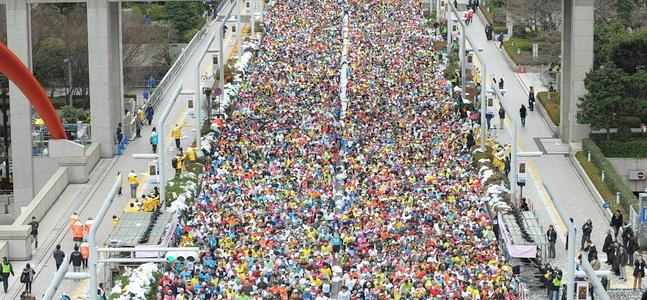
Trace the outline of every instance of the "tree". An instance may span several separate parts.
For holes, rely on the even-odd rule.
[[[595,0],[595,18],[596,22],[610,22],[616,18],[616,12],[617,0]]]
[[[619,41],[610,54],[610,59],[615,65],[623,70],[630,75],[635,73],[639,70],[647,70],[647,52],[644,51],[647,49],[647,29],[643,29],[630,34],[621,36]]]
[[[610,22],[600,22],[594,26],[594,68],[596,69],[608,63],[610,54],[623,35],[628,33],[621,21],[617,21]]]
[[[561,0],[508,0],[506,4],[506,10],[509,17],[514,21],[515,25],[524,27],[524,29],[528,29],[531,31],[558,31],[561,18]]]
[[[177,32],[176,37],[177,40],[183,42],[189,42],[184,37],[185,32],[192,29],[199,28],[204,23],[204,19],[202,17],[203,11],[202,2],[182,2],[170,1],[165,3],[166,14],[167,18],[171,23]]]
[[[123,55],[124,81],[127,85],[150,75],[150,71],[148,67],[158,62],[153,58],[158,56],[159,52],[164,51],[163,43],[168,43],[168,37],[164,36],[164,31],[162,27],[158,25],[145,25],[143,16],[141,14],[139,8],[123,12],[123,31],[122,35],[123,43]]]
[[[630,81],[627,74],[622,69],[610,67],[605,67],[588,73],[584,81],[587,92],[582,98],[578,106],[580,110],[577,115],[578,123],[589,123],[593,129],[606,129],[607,133],[607,139],[610,139],[610,129],[614,124],[618,124],[618,120],[623,116],[630,115],[633,106],[635,107],[633,99],[629,99],[625,97],[625,92],[628,90]]]
[[[634,7],[634,0],[617,0],[616,5],[617,14],[617,18],[626,26],[630,26],[631,24],[631,19],[632,11]]]

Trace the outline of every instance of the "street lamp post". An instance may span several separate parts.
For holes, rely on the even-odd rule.
[[[202,117],[202,95],[200,87],[200,79],[201,81],[200,71],[201,63],[207,53],[210,46],[214,40],[219,29],[215,27],[212,31],[204,48],[200,54],[198,61],[196,65],[195,73],[196,83],[195,95],[196,103],[196,120],[197,124],[196,129],[196,144],[200,145],[201,141]],[[213,26],[213,23],[210,25]]]
[[[485,153],[486,147],[486,136],[487,132],[486,127],[486,111],[487,85],[486,74],[487,76],[485,61],[484,57],[481,56],[482,49],[478,49],[475,53],[479,61],[482,62],[481,69],[481,91],[480,95],[481,101],[481,115],[480,138],[480,150]],[[477,45],[466,35],[466,25],[462,19],[459,16],[457,8],[452,5],[448,0],[446,4],[448,16],[447,15],[448,23],[448,37],[451,41],[451,15],[452,11],[455,14],[457,21],[463,31],[462,38],[464,38],[473,46]],[[461,64],[466,64],[466,60],[464,58]],[[447,45],[451,45],[449,41]],[[463,90],[465,88],[463,82]],[[464,50],[462,55],[465,55]]]
[[[72,89],[73,89],[72,84],[72,66],[71,57],[70,59],[69,57],[64,59],[64,63],[67,63],[68,71],[68,83],[69,89],[68,104],[71,106],[73,106],[73,102]]]
[[[242,10],[243,8],[241,4],[241,0],[234,0],[236,1],[235,5],[237,12],[237,26],[236,24],[237,32],[237,57],[238,61],[240,61],[242,53],[242,42],[241,37],[242,27],[241,29]]]
[[[222,90],[219,96],[219,109],[222,104],[224,100],[224,85],[225,87],[224,80],[225,82],[224,75],[224,67],[225,63],[224,50],[224,38],[223,31],[225,24],[230,17],[236,5],[235,6],[235,2],[230,8],[228,12],[221,23],[217,25],[216,30],[217,35],[217,39],[219,43],[219,53],[218,57],[219,71],[219,86]]]
[[[10,170],[9,155],[9,134],[8,125],[9,121],[7,111],[8,110],[7,103],[7,96],[8,88],[9,87],[5,88],[5,82],[8,83],[8,81],[0,81],[0,88],[3,100],[2,104],[3,122],[3,132],[5,163],[4,177],[3,184],[3,189],[9,190],[9,179],[10,175],[9,174]]]
[[[165,163],[165,156],[166,148],[164,134],[164,124],[168,116],[176,101],[179,96],[183,86],[183,82],[181,80],[173,94],[172,100],[168,102],[158,122],[159,133],[158,133],[161,144],[159,148],[159,178],[160,200],[162,204],[166,206],[165,191],[166,176]]]

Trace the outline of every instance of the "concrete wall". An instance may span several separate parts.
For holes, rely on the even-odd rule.
[[[90,173],[100,158],[100,146],[97,144],[92,144],[88,146],[83,146],[67,140],[61,140],[59,141],[50,141],[50,156],[33,157],[34,162],[38,167],[34,169],[34,190],[39,192],[49,180],[52,175],[57,171],[59,167],[69,167],[69,183],[87,183]]]
[[[631,190],[635,192],[644,192],[647,187],[647,181],[629,181],[628,177],[631,170],[647,170],[647,159],[616,158],[607,158],[616,170],[619,175],[623,181],[629,188]]]
[[[6,243],[6,249],[8,257],[12,260],[27,260],[31,259],[31,246],[29,237],[30,227],[28,224],[33,216],[40,221],[51,208],[66,188],[69,182],[69,168],[63,167],[57,170],[45,184],[40,191],[13,223],[12,225],[0,225],[0,239]],[[4,251],[2,243],[0,241],[0,255]]]

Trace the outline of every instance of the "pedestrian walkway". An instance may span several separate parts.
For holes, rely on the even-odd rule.
[[[33,252],[33,257],[29,262],[35,269],[36,273],[33,285],[33,294],[39,298],[44,294],[56,270],[52,254],[56,245],[60,243],[67,259],[72,251],[73,245],[68,218],[76,210],[79,214],[79,220],[83,223],[90,217],[94,217],[110,189],[118,171],[122,172],[123,193],[115,199],[103,222],[93,226],[100,226],[97,235],[98,244],[103,245],[111,230],[111,215],[120,216],[129,199],[130,191],[125,177],[133,169],[141,180],[137,190],[138,195],[152,188],[147,179],[149,174],[143,172],[148,170],[149,160],[139,160],[132,158],[132,154],[153,152],[148,138],[152,129],[157,123],[163,109],[172,98],[172,91],[183,81],[183,89],[193,90],[195,86],[195,66],[201,62],[201,70],[206,69],[208,59],[200,61],[196,50],[182,68],[178,77],[172,84],[157,106],[152,126],[145,126],[142,130],[142,137],[130,142],[124,154],[114,158],[100,160],[91,173],[88,184],[70,184],[56,202],[55,207],[42,219],[39,234],[39,248]],[[193,141],[197,130],[195,116],[188,116],[186,100],[195,97],[191,95],[180,95],[162,129],[157,128],[158,132],[163,129],[167,141],[159,141],[168,149],[164,165],[167,174],[175,174],[170,161],[175,152],[175,145],[171,137],[171,131],[174,124],[185,124],[181,141],[182,148],[186,149]],[[16,276],[10,277],[10,289],[8,294],[0,294],[2,299],[18,299],[25,286],[19,282],[19,273],[27,262],[12,262]],[[78,282],[65,279],[59,287],[57,297],[63,292],[82,298],[87,286],[87,281]],[[225,58],[230,56],[234,39],[229,33],[225,43]],[[99,267],[99,282],[103,282],[104,269]],[[202,48],[206,42],[205,37],[197,48]],[[208,30],[215,30],[215,26],[211,26]]]
[[[523,190],[523,196],[529,199],[545,231],[550,224],[555,224],[558,232],[557,254],[555,259],[551,262],[563,270],[566,269],[565,233],[566,229],[552,201],[558,201],[569,216],[573,218],[578,231],[576,243],[579,250],[581,234],[581,227],[587,219],[592,219],[593,225],[592,242],[596,245],[601,261],[605,261],[604,254],[601,250],[609,223],[609,217],[598,201],[578,174],[576,162],[567,155],[546,154],[538,158],[527,158],[530,174],[526,185]],[[491,130],[497,140],[510,144],[511,123],[509,118],[519,118],[519,109],[523,103],[526,107],[528,103],[528,86],[535,85],[536,91],[541,91],[533,80],[531,76],[526,76],[532,82],[523,82],[506,61],[502,52],[494,41],[487,41],[484,32],[485,27],[480,18],[474,18],[474,22],[467,26],[467,35],[478,45],[471,45],[475,49],[483,49],[483,54],[489,77],[493,74],[498,78],[502,76],[506,79],[504,88],[508,90],[505,94],[505,101],[509,101],[507,106],[514,111],[507,111],[505,130]],[[519,151],[542,151],[535,139],[553,137],[548,122],[551,120],[545,120],[537,109],[533,111],[528,111],[525,127],[518,130]],[[553,186],[557,194],[555,199],[551,199],[544,186],[544,181]],[[612,276],[612,287],[623,286]]]

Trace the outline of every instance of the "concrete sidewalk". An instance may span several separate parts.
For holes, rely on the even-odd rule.
[[[131,169],[136,171],[141,179],[147,178],[149,160],[138,160],[131,158],[134,153],[152,153],[152,148],[149,142],[149,136],[164,108],[171,99],[173,90],[183,79],[184,89],[195,90],[195,65],[200,64],[203,71],[211,64],[209,57],[199,63],[197,50],[183,67],[181,73],[155,109],[153,126],[146,125],[142,130],[142,137],[130,142],[123,156],[101,160],[93,170],[88,183],[69,185],[59,198],[50,212],[41,220],[39,248],[35,250],[30,263],[35,268],[36,274],[33,284],[33,294],[38,298],[42,297],[55,273],[55,266],[52,254],[56,244],[60,244],[68,259],[74,245],[69,228],[68,219],[72,212],[79,211],[79,220],[83,223],[90,217],[94,217],[110,189],[118,170],[122,171],[123,194],[115,199],[103,222],[93,226],[100,226],[97,235],[98,243],[102,245],[112,229],[111,222],[112,215],[120,216],[129,199],[130,191],[126,178]],[[175,173],[170,163],[171,158],[176,152],[171,136],[171,130],[175,123],[186,123],[180,145],[185,149],[194,141],[197,130],[195,116],[188,116],[186,100],[195,97],[180,95],[164,125],[165,141],[160,141],[168,150],[164,164],[169,179]],[[79,282],[64,280],[59,287],[56,299],[64,292],[76,299],[83,298],[88,284],[87,279]],[[2,299],[18,299],[25,286],[19,282],[20,273],[26,262],[12,262],[16,276],[10,277],[10,289],[8,294],[2,294]],[[235,37],[228,36],[225,45],[225,57],[229,57]],[[138,195],[151,187],[153,183],[141,182],[138,188]],[[98,270],[99,282],[103,282],[105,269],[100,265]],[[199,48],[207,42],[205,38]],[[209,29],[215,31],[215,26]]]
[[[575,165],[569,154],[562,154],[550,153],[552,148],[557,148],[561,147],[552,140],[552,132],[549,127],[550,120],[545,120],[536,108],[534,112],[528,111],[525,127],[518,130],[519,151],[546,151],[543,157],[527,159],[530,171],[527,186],[523,188],[524,196],[529,199],[545,231],[551,223],[555,225],[558,232],[558,243],[556,247],[556,259],[550,262],[565,270],[567,254],[564,245],[566,232],[564,223],[559,217],[553,201],[558,201],[568,214],[573,218],[578,231],[576,243],[579,250],[581,234],[581,227],[587,219],[591,219],[594,227],[591,238],[601,255],[604,238],[609,227],[609,217],[584,181],[580,178]],[[484,23],[476,16],[473,23],[467,27],[467,35],[478,45],[472,45],[472,48],[482,48],[489,77],[494,73],[497,77],[504,76],[505,80],[505,87],[508,91],[505,96],[508,105],[513,111],[507,111],[505,130],[495,130],[491,131],[501,141],[510,143],[510,117],[519,118],[519,109],[523,103],[526,107],[528,103],[528,86],[534,85],[537,92],[541,84],[532,81],[533,76],[526,76],[532,82],[524,82],[507,63],[497,43],[487,40],[484,33]],[[557,199],[551,199],[544,186],[544,180],[553,185]],[[617,287],[621,284],[612,275],[612,287]],[[542,144],[539,140],[543,138],[547,140]],[[600,257],[602,261],[606,261],[606,257]]]

